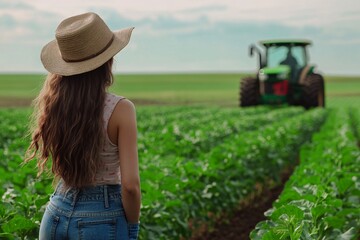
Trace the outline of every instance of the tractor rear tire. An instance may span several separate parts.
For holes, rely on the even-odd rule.
[[[259,80],[256,78],[250,77],[246,77],[241,80],[240,85],[240,99],[239,103],[240,107],[245,107],[258,105],[259,103],[260,95]]]
[[[307,109],[309,109],[315,107],[320,107],[324,108],[325,106],[325,96],[324,85],[324,81],[323,77],[319,74],[310,74],[305,80],[305,84],[303,88],[303,106]]]

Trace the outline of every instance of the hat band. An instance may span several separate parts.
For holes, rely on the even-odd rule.
[[[109,48],[112,43],[114,39],[115,35],[113,33],[112,37],[106,46],[102,49],[96,53],[90,55],[86,57],[79,59],[73,60],[62,57],[64,61],[69,62],[79,62],[83,61],[88,60],[97,56],[104,52],[105,50]]]

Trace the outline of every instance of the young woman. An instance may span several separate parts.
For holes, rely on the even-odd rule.
[[[59,239],[122,239],[120,240],[137,239],[139,228],[140,202],[140,184],[138,168],[136,114],[133,103],[123,97],[108,93],[107,89],[113,82],[112,70],[113,56],[128,44],[133,28],[112,32],[96,13],[86,13],[63,20],[56,30],[56,39],[43,47],[41,54],[41,59],[44,66],[49,72],[41,92],[35,100],[35,117],[31,144],[29,148],[27,161],[37,157],[40,175],[51,162],[51,170],[58,184],[48,203],[41,223],[39,236],[40,240]]]

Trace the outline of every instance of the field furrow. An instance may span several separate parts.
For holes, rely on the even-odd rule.
[[[359,168],[360,154],[353,126],[358,127],[358,119],[352,121],[348,112],[344,110],[333,110],[320,132],[315,134],[312,138],[312,143],[304,145],[301,150],[301,162],[291,177],[282,193],[272,209],[266,212],[268,220],[258,224],[256,228],[251,234],[251,239],[267,239],[271,240],[294,239],[358,239],[360,226],[360,173]]]
[[[293,164],[301,144],[310,138],[313,132],[319,129],[326,116],[326,112],[322,110],[314,110],[300,115],[295,118],[285,118],[258,130],[233,135],[207,153],[203,153],[196,159],[190,160],[179,157],[148,159],[142,170],[142,187],[144,195],[142,213],[145,220],[142,227],[147,230],[142,232],[144,239],[175,239],[180,236],[189,237],[203,223],[211,224],[223,213],[235,207],[244,198],[255,191],[257,183],[266,183],[269,179],[278,180],[280,171],[289,164]]]

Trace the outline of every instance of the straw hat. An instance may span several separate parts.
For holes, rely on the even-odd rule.
[[[49,72],[65,76],[74,75],[94,70],[102,65],[110,59],[127,45],[130,39],[133,27],[112,32],[101,18],[96,14],[91,12],[68,18],[62,21],[57,28],[55,35],[56,39],[44,46],[41,52],[41,60],[44,66]]]

